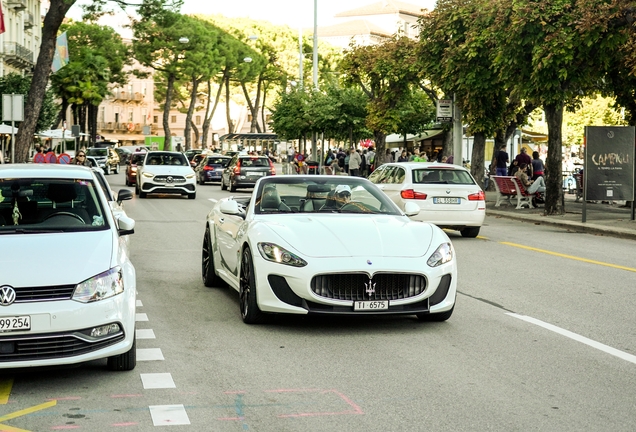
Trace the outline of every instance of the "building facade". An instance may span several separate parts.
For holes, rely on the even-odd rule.
[[[41,43],[42,0],[1,0],[4,19],[5,32],[0,35],[0,75],[4,76],[11,73],[17,73],[23,75],[27,75],[32,73]]]

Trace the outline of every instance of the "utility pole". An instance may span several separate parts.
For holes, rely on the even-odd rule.
[[[317,23],[317,0],[314,0],[314,17],[313,40],[313,82],[315,91],[319,90],[318,89],[318,46]],[[312,138],[312,146],[311,155],[312,159],[316,160],[320,160],[320,155],[317,154],[317,134],[318,133],[314,132]]]
[[[463,125],[461,111],[457,104],[457,99],[455,93],[453,96],[454,105],[453,130],[453,163],[462,167],[463,163],[462,145],[463,139]]]

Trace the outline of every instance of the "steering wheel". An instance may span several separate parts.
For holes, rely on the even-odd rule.
[[[78,220],[83,224],[85,224],[85,221],[78,215],[74,213],[68,212],[56,212],[46,217],[44,220],[45,221],[51,218],[59,216],[67,216],[72,217]]]
[[[341,212],[357,212],[364,213],[368,211],[367,207],[362,203],[360,202],[349,202],[345,204],[338,210]]]

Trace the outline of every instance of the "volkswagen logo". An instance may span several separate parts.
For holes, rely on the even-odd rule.
[[[5,306],[11,305],[15,300],[16,298],[16,293],[13,287],[6,285],[0,287],[0,305]]]
[[[613,139],[615,135],[613,131],[609,131],[607,134],[608,138],[612,139],[612,137]]]
[[[449,194],[451,193],[451,190],[446,190],[446,193]]]
[[[166,183],[172,183],[174,182],[174,178],[172,176],[168,176],[166,179]]]

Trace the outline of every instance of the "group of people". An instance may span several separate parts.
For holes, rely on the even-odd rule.
[[[362,177],[368,177],[374,169],[376,155],[373,146],[363,150],[355,149],[344,150],[340,147],[338,150],[330,149],[326,152],[324,163],[326,174],[333,175],[341,174]]]
[[[527,149],[523,146],[511,164],[504,144],[495,155],[495,170],[497,176],[514,176],[518,178],[530,194],[538,193],[545,193],[546,187],[544,177],[545,167],[545,163],[540,159],[538,151],[534,151],[531,158],[527,153]]]

